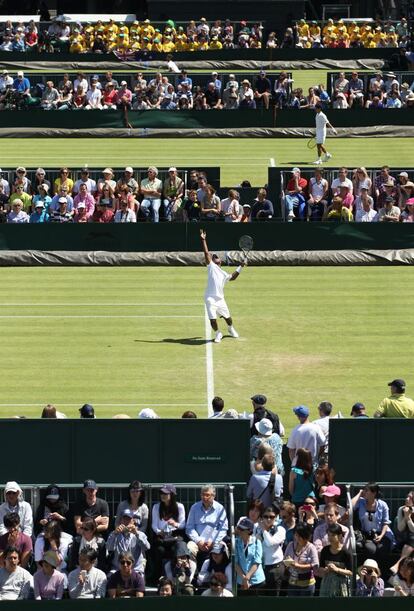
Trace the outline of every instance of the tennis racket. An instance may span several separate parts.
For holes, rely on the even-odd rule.
[[[307,148],[311,150],[312,150],[316,147],[317,143],[316,144],[316,139],[315,137],[312,137],[308,140],[307,144]]]
[[[239,246],[243,253],[244,257],[244,261],[247,262],[247,258],[250,251],[252,250],[253,246],[253,240],[251,236],[247,235],[244,235],[240,237],[239,242]]]

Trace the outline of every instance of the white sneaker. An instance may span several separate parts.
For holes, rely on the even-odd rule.
[[[214,341],[216,343],[220,343],[223,337],[223,334],[219,331],[217,331],[216,334]]]
[[[317,160],[312,164],[317,165],[321,165],[322,163],[322,159],[319,159]]]
[[[236,330],[235,330],[233,326],[228,326],[228,331],[232,338],[238,338],[239,336],[239,335]]]
[[[331,158],[332,158],[332,154],[328,153],[326,153],[323,160],[324,161],[326,162],[327,161]]]
[[[293,211],[289,211],[288,215],[287,216],[288,219],[294,219],[295,217],[295,215]]]

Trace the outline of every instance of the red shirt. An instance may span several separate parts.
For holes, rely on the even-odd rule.
[[[299,186],[302,190],[302,194],[306,195],[305,194],[307,188],[307,184],[308,184],[307,180],[301,177],[298,181]],[[288,182],[287,187],[287,191],[295,191],[296,189],[296,182],[294,178],[291,178]]]
[[[13,545],[19,550],[20,555],[24,554],[24,553],[32,551],[33,547],[31,537],[19,531],[16,541]],[[0,551],[4,551],[9,545],[8,539],[9,537],[9,533],[0,536]]]

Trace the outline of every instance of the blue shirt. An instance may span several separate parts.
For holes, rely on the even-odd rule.
[[[21,79],[17,78],[14,80],[13,87],[15,90],[19,92],[23,92],[29,89],[30,89],[30,81],[25,77]]]
[[[308,497],[314,497],[315,495],[313,487],[314,481],[313,474],[306,478],[304,476],[304,471],[301,469],[296,467],[292,467],[291,471],[295,473],[296,477],[294,481],[294,491],[292,497],[292,503],[302,503]]]
[[[225,508],[215,500],[211,507],[206,510],[201,500],[200,501],[191,506],[186,527],[186,533],[189,538],[197,544],[200,540],[206,541],[211,540],[214,542],[219,542],[227,535],[228,523]]]
[[[59,198],[64,196],[58,194],[54,196],[49,205],[49,210],[51,211],[55,211],[59,210]],[[67,212],[71,212],[73,209],[73,199],[70,195],[66,195],[67,205]]]
[[[389,508],[386,502],[381,499],[376,499],[375,508],[375,512],[368,512],[366,508],[366,499],[360,498],[357,503],[354,510],[358,513],[362,532],[369,532],[374,530],[378,533],[381,532],[384,525],[389,525],[391,522],[389,518]],[[393,539],[393,532],[388,528],[387,537]]]
[[[245,575],[251,568],[255,564],[259,565],[256,571],[250,579],[250,585],[256,585],[265,581],[265,577],[262,565],[263,550],[261,541],[252,535],[246,547],[240,537],[236,537],[235,548],[235,561]],[[237,574],[237,582],[240,586],[242,583],[242,578]]]
[[[42,211],[39,213],[35,211],[30,216],[29,222],[32,223],[44,223],[48,222],[49,218],[49,216],[46,211],[43,208]]]
[[[280,473],[283,477],[284,473],[284,468],[282,460],[282,455],[283,443],[281,437],[276,433],[272,433],[272,435],[266,438],[261,436],[255,435],[250,439],[250,460],[256,459],[258,454],[258,449],[261,444],[265,444],[269,445],[272,449],[278,473]]]

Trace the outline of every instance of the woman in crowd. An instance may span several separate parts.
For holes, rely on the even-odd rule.
[[[259,524],[259,522],[262,518],[265,507],[263,502],[257,499],[249,499],[247,507],[247,517],[253,522],[254,526],[254,534],[255,534]]]
[[[35,210],[38,204],[42,203],[47,213],[49,211],[49,207],[53,199],[48,195],[49,190],[49,186],[45,183],[44,184],[40,184],[37,188],[38,193],[33,197],[32,204],[32,209]]]
[[[211,579],[209,583],[209,588],[205,590],[202,594],[202,596],[217,597],[233,597],[232,592],[228,588],[228,581],[227,576],[222,573],[216,573]]]
[[[367,559],[359,570],[359,578],[356,584],[356,591],[354,595],[362,597],[382,597],[384,592],[384,583],[380,576],[381,574],[378,564],[375,559]]]
[[[274,93],[275,107],[281,109],[287,105],[290,80],[286,72],[282,71],[279,76],[275,81],[274,86]]]
[[[401,562],[399,570],[399,574],[392,578],[392,584],[395,590],[395,596],[406,597],[414,597],[414,557],[409,557],[411,558],[406,558]]]
[[[60,488],[55,484],[50,484],[45,490],[42,498],[35,515],[34,524],[34,530],[36,535],[40,533],[45,526],[52,520],[60,522],[62,529],[66,526],[69,509],[67,505],[62,498]]]
[[[51,185],[50,181],[45,178],[46,173],[44,169],[42,168],[38,168],[35,174],[35,178],[32,184],[32,191],[34,194],[39,191],[38,190],[41,185],[47,185],[48,187],[47,192],[49,192],[51,187]]]
[[[152,513],[152,528],[154,536],[153,545],[156,577],[158,578],[162,573],[163,562],[167,559],[171,559],[173,554],[174,548],[178,540],[183,538],[185,530],[185,510],[182,503],[177,502],[175,485],[169,484],[165,484],[160,490],[160,501],[153,506]]]
[[[271,448],[272,453],[274,457],[278,473],[283,476],[284,474],[284,468],[282,460],[282,452],[283,444],[281,438],[278,434],[273,432],[273,424],[269,419],[265,418],[256,423],[255,426],[257,433],[250,438],[250,460],[256,459],[258,455],[258,448],[264,443]]]
[[[50,550],[45,553],[43,557],[39,562],[40,566],[33,577],[34,587],[34,596],[36,600],[53,600],[62,599],[65,585],[65,576],[57,568],[59,564],[59,559],[57,555],[54,551]]]
[[[386,502],[381,499],[380,487],[375,483],[368,483],[365,488],[360,490],[352,499],[353,510],[359,519],[362,536],[358,546],[360,554],[363,556],[377,559],[380,565],[387,561],[394,542],[394,536],[390,528],[389,508]]]
[[[316,95],[314,87],[309,87],[308,91],[308,95],[306,97],[306,105],[301,108],[305,108],[314,109],[316,104],[318,104],[320,101],[319,97]]]
[[[289,501],[283,501],[280,506],[280,518],[281,520],[280,525],[285,529],[286,535],[285,543],[284,547],[287,547],[288,544],[293,541],[297,523],[296,512],[296,508],[294,504]]]
[[[253,535],[254,525],[252,521],[248,518],[240,518],[237,524],[236,530],[235,553],[235,568],[239,595],[257,595],[261,593],[265,585],[265,576],[262,565],[263,549],[261,541]]]
[[[191,556],[187,544],[182,540],[178,540],[175,548],[173,558],[165,563],[165,576],[176,584],[176,593],[180,595],[191,596],[194,594],[194,587],[192,584],[197,566],[195,561],[191,559]]]
[[[314,497],[314,480],[313,473],[312,456],[310,451],[303,448],[298,448],[296,455],[296,463],[294,467],[292,467],[289,478],[289,491],[292,497],[292,501],[297,507],[301,506],[306,498],[310,496]]]
[[[162,597],[166,597],[173,596],[174,594],[174,586],[173,582],[169,579],[165,577],[161,577],[158,582],[157,592],[158,596]]]
[[[315,482],[314,486],[316,499],[320,502],[323,500],[323,496],[325,491],[327,487],[334,484],[335,471],[327,465],[324,465],[317,468],[314,474],[314,478]]]
[[[316,499],[313,497],[306,497],[303,504],[298,509],[298,521],[311,527],[312,533],[318,525],[319,519],[317,510]]]
[[[102,189],[102,190],[98,195],[97,201],[97,205],[103,204],[109,208],[114,211],[119,207],[117,198],[115,196],[114,192],[110,184],[105,184]]]
[[[117,210],[121,207],[121,203],[125,201],[127,203],[127,207],[132,210],[137,214],[139,210],[139,203],[131,191],[131,189],[126,183],[120,186],[118,193],[118,196],[115,202],[115,210]]]
[[[313,596],[315,591],[315,573],[319,567],[318,553],[314,545],[310,542],[312,535],[312,529],[307,525],[298,523],[293,541],[286,547],[284,563],[287,568],[288,574],[288,596]]]
[[[283,547],[286,537],[286,531],[282,525],[276,523],[280,510],[273,505],[266,508],[260,521],[257,535],[262,542],[263,550],[263,562],[266,585],[265,595],[270,596],[279,596],[282,582],[285,570],[283,560]]]
[[[323,176],[323,171],[319,168],[314,171],[314,177],[311,178],[309,182],[309,194],[307,216],[309,221],[321,221],[326,209],[329,186],[328,181]]]
[[[361,188],[365,188],[370,195],[372,188],[372,180],[369,178],[368,173],[365,167],[360,167],[355,170],[352,178],[353,186],[353,193],[355,197],[361,196]]]
[[[119,555],[119,570],[111,574],[108,580],[107,587],[108,597],[112,599],[119,598],[126,598],[143,597],[145,592],[145,587],[144,580],[141,574],[134,571],[133,566],[134,560],[132,556],[129,552],[124,552]]]
[[[228,547],[223,541],[215,544],[212,549],[208,558],[204,562],[201,567],[197,579],[197,583],[202,588],[206,588],[211,582],[211,580],[217,573],[224,574],[227,580],[225,588],[226,587],[231,590],[232,586],[232,569]]]
[[[396,527],[394,530],[397,542],[402,546],[401,555],[399,561],[393,565],[390,569],[392,573],[397,573],[399,567],[399,563],[405,558],[411,555],[414,551],[414,491],[410,491],[406,497],[404,505],[399,508],[397,514]]]
[[[68,571],[74,570],[79,565],[79,555],[83,549],[93,549],[97,555],[97,559],[95,564],[97,568],[105,572],[107,568],[106,551],[106,545],[104,539],[98,534],[96,524],[93,518],[85,518],[82,522],[81,531],[81,535],[76,535],[70,548],[68,554]]]
[[[127,490],[127,498],[119,503],[116,514],[115,524],[117,527],[120,523],[122,514],[125,509],[131,509],[135,515],[135,521],[140,530],[146,532],[148,524],[149,509],[145,502],[145,494],[143,486],[138,480],[134,480],[130,484]]]
[[[62,167],[59,171],[59,176],[55,179],[54,184],[54,192],[56,196],[60,191],[62,186],[66,186],[67,188],[68,195],[71,195],[74,183],[70,176],[70,170],[66,167]]]
[[[322,579],[319,595],[323,597],[346,597],[350,595],[350,578],[352,575],[352,561],[350,553],[344,549],[343,542],[343,532],[340,524],[330,524],[327,530],[329,545],[324,546],[321,552],[319,569],[318,574]]]
[[[216,191],[212,185],[208,184],[207,186],[200,205],[201,218],[204,220],[217,220],[221,213],[220,202],[220,198],[216,195]]]
[[[57,520],[51,520],[46,523],[43,528],[43,532],[39,534],[35,542],[34,549],[34,558],[39,567],[45,552],[51,551],[56,554],[57,560],[56,568],[60,571],[65,571],[67,567],[66,559],[69,547],[72,542],[72,536],[69,534],[62,531],[61,521]]]
[[[409,222],[414,222],[414,197],[407,199],[405,204],[405,208],[401,214],[400,217],[400,221],[404,223]]]

